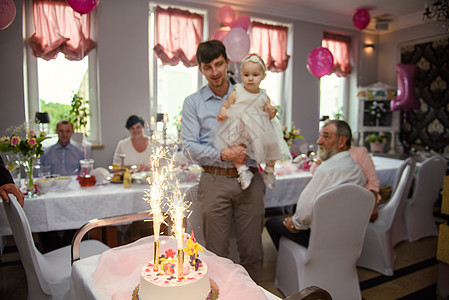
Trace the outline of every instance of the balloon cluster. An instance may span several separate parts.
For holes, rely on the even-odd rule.
[[[222,24],[227,27],[222,27],[212,35],[211,39],[222,41],[226,47],[228,56],[231,61],[239,62],[249,53],[250,47],[250,39],[247,31],[251,23],[249,15],[243,14],[236,19],[235,11],[228,5],[221,7],[219,13],[219,17]]]
[[[2,0],[4,1],[0,1],[0,30],[2,30],[8,27],[13,21],[15,17],[16,13],[16,8],[15,4],[13,0]]]
[[[99,0],[66,0],[66,1],[72,8],[72,9],[81,14],[85,14],[89,13],[94,10],[97,6],[99,2]]]

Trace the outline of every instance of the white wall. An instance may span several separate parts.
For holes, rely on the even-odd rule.
[[[119,139],[128,136],[128,132],[124,126],[127,117],[132,114],[140,114],[148,121],[150,113],[149,106],[148,45],[148,0],[120,1],[116,0],[100,1],[97,9],[98,23],[97,48],[99,72],[99,97],[101,117],[101,142],[104,148],[93,148],[92,153],[96,166],[106,166],[111,163],[116,144]],[[245,13],[253,17],[268,19],[293,24],[294,30],[293,90],[292,119],[308,141],[316,141],[319,122],[319,80],[311,75],[306,68],[306,57],[313,48],[320,46],[323,29],[352,35],[355,44],[353,48],[359,58],[358,65],[354,66],[354,72],[350,103],[354,104],[356,86],[369,84],[381,80],[395,86],[395,66],[397,59],[396,51],[397,43],[434,34],[425,25],[396,33],[379,37],[380,45],[376,47],[374,56],[367,57],[359,50],[359,44],[364,38],[359,31],[337,28],[295,20],[256,14],[246,11],[236,11],[237,15]],[[23,72],[23,46],[22,33],[21,0],[15,0],[18,13],[10,27],[0,31],[0,105],[2,112],[0,119],[0,135],[8,126],[21,124],[25,120]],[[218,29],[218,6],[191,4],[192,7],[209,10],[209,31],[210,35]],[[186,2],[169,1],[172,4],[186,6]]]

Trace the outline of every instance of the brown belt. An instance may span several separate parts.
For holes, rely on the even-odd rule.
[[[221,175],[229,177],[238,177],[238,172],[236,168],[224,168],[209,166],[202,166],[204,172],[217,175]],[[254,173],[258,172],[258,169],[254,167],[249,167],[250,171],[253,173]]]

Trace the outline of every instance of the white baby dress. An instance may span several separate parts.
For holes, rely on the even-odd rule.
[[[227,118],[224,122],[219,122],[215,134],[215,146],[220,149],[239,144],[245,144],[247,151],[249,157],[260,163],[271,161],[283,160],[287,160],[291,159],[290,152],[286,143],[283,138],[282,128],[277,118],[269,119],[269,115],[264,111],[264,107],[268,100],[265,90],[260,89],[259,93],[253,93],[246,91],[242,84],[237,84],[234,88],[236,95],[236,100],[227,111]]]

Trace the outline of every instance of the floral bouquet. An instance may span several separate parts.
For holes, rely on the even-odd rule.
[[[49,138],[45,136],[45,132],[41,132],[38,137],[35,131],[31,129],[27,131],[27,125],[25,123],[17,127],[11,127],[6,130],[8,136],[3,136],[0,140],[0,152],[5,153],[11,152],[19,155],[21,163],[23,163],[28,176],[27,190],[30,191],[34,190],[33,177],[33,168],[34,160],[38,158],[43,154],[42,141]]]
[[[304,138],[301,134],[301,130],[296,128],[294,124],[292,124],[292,126],[290,130],[289,130],[287,126],[283,126],[282,130],[284,139],[289,146],[291,146],[295,139],[299,138],[300,139],[304,139]]]

